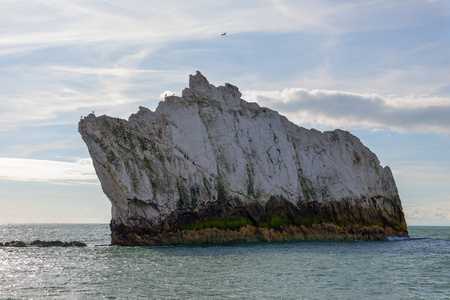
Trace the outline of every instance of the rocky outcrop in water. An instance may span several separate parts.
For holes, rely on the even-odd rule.
[[[340,130],[325,132],[298,127],[273,110],[243,100],[237,87],[230,84],[217,87],[211,85],[203,75],[198,72],[189,81],[189,88],[184,89],[181,97],[167,96],[153,112],[143,106],[127,120],[91,114],[79,122],[79,131],[87,146],[104,192],[112,203],[112,244],[125,245],[153,245],[265,241],[383,239],[389,236],[407,236],[407,228],[395,182],[390,169],[381,166],[377,157],[354,136],[348,132]]]
[[[35,240],[29,243],[28,243],[21,241],[16,241],[6,242],[5,244],[1,243],[0,242],[0,247],[83,247],[87,246],[86,244],[78,241],[64,242],[58,240],[52,241],[47,241]]]

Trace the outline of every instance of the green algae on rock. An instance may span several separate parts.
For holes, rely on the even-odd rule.
[[[382,167],[374,154],[349,132],[338,130],[323,132],[298,127],[276,112],[242,100],[238,88],[229,84],[217,87],[211,85],[203,75],[198,72],[189,79],[189,87],[183,90],[182,97],[168,96],[153,112],[143,106],[127,120],[91,114],[79,122],[79,131],[88,148],[104,192],[112,203],[112,245],[161,245],[207,243],[313,240],[352,240],[357,239],[378,240],[393,236],[408,236],[407,227],[395,182],[389,167]]]

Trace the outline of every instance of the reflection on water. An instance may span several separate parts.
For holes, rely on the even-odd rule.
[[[448,297],[448,280],[450,276],[450,242],[448,238],[450,227],[425,228],[410,227],[411,239],[380,242],[309,242],[257,244],[207,245],[158,247],[98,247],[109,243],[109,225],[43,224],[37,225],[0,225],[0,241],[45,239],[50,240],[58,239],[63,241],[78,240],[90,245],[84,248],[36,248],[0,248],[0,298],[66,298],[155,299],[327,299],[397,299],[402,298],[435,299]]]

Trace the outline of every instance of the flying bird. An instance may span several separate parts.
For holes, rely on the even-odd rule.
[[[228,33],[226,32],[225,32],[220,35],[223,36],[224,36]]]

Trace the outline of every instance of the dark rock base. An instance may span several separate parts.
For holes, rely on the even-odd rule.
[[[391,228],[385,228],[377,226],[363,227],[349,225],[345,227],[340,227],[333,224],[324,223],[320,224],[314,223],[310,227],[289,225],[277,230],[270,228],[264,228],[248,225],[237,230],[211,228],[207,228],[199,230],[187,230],[176,232],[171,232],[163,233],[152,236],[145,234],[138,234],[132,231],[126,232],[116,233],[112,235],[112,244],[126,246],[152,246],[194,244],[231,243],[281,242],[288,241],[341,241],[364,240],[386,240],[387,237],[393,236],[408,237],[407,232],[403,232],[396,231]]]
[[[369,199],[330,201],[326,203],[300,201],[295,205],[285,199],[277,197],[273,197],[264,205],[257,202],[245,204],[236,199],[223,202],[217,201],[201,206],[194,210],[181,209],[169,216],[158,226],[150,224],[143,219],[133,221],[139,225],[129,226],[111,221],[112,238],[111,243],[115,245],[132,246],[151,246],[214,243],[271,242],[292,241],[319,241],[372,240],[385,240],[390,236],[408,237],[407,228],[399,199],[386,199],[382,197],[376,197]]]
[[[58,240],[52,241],[46,241],[36,240],[30,243],[26,243],[22,241],[16,241],[6,242],[5,244],[1,243],[0,242],[0,246],[7,247],[83,247],[87,246],[86,244],[78,241],[64,242]]]

